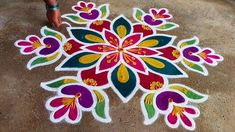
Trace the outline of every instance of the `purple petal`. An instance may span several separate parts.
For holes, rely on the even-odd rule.
[[[184,57],[192,61],[194,61],[199,62],[200,60],[201,59],[197,56],[193,55],[193,53],[196,53],[200,50],[198,48],[194,47],[191,47],[184,49],[183,53]]]
[[[163,23],[163,20],[157,19],[152,19],[154,18],[150,15],[146,15],[145,17],[144,15],[144,21],[148,24],[154,26],[155,26],[159,25]]]
[[[56,39],[50,37],[46,38],[43,40],[43,43],[47,46],[41,50],[40,50],[39,54],[44,55],[48,55],[55,52],[58,48],[59,50],[60,45],[58,41]]]
[[[95,9],[93,10],[92,11],[88,13],[82,12],[80,14],[81,17],[85,19],[92,20],[97,19],[99,15],[99,11]]]
[[[85,108],[90,108],[92,106],[93,102],[93,98],[91,92],[86,88],[82,86],[78,85],[71,85],[64,87],[61,91],[61,93],[68,95],[73,95],[77,97],[78,99],[79,104]]]
[[[169,101],[171,101],[177,103],[181,103],[185,102],[185,100],[183,96],[175,92],[171,91],[167,91],[160,93],[156,98],[156,104],[159,109],[165,111],[163,110],[167,110],[169,105]]]

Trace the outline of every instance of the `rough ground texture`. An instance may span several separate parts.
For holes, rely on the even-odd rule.
[[[54,124],[49,121],[49,112],[45,109],[44,104],[47,98],[54,95],[40,88],[40,82],[54,79],[63,75],[74,75],[77,73],[69,72],[54,72],[54,68],[58,63],[53,65],[35,69],[31,71],[26,70],[26,64],[32,56],[22,56],[13,44],[18,39],[22,39],[31,34],[39,35],[40,28],[47,23],[45,15],[45,9],[42,0],[0,0],[0,101],[0,131],[4,132],[11,131],[37,131],[41,132],[62,131],[84,131],[89,132],[104,131],[123,132],[152,131],[186,131],[181,127],[174,129],[168,128],[165,124],[162,115],[153,125],[147,126],[143,126],[143,117],[141,112],[139,103],[142,93],[138,92],[132,100],[126,104],[122,103],[112,90],[108,90],[108,94],[110,98],[110,111],[113,122],[109,124],[103,124],[96,121],[90,113],[85,113],[80,124],[75,125],[71,125],[64,123]],[[168,34],[178,35],[177,42],[181,39],[189,38],[195,35],[200,38],[200,43],[202,47],[211,47],[218,53],[224,56],[225,60],[216,67],[207,67],[209,71],[209,76],[205,77],[189,71],[189,78],[169,80],[172,82],[178,82],[190,86],[196,90],[209,95],[209,99],[204,103],[199,105],[201,112],[201,116],[195,120],[197,125],[196,131],[205,132],[232,132],[235,128],[235,91],[234,93],[235,84],[235,1],[219,0],[150,0],[146,1],[140,0],[91,0],[97,4],[106,3],[110,3],[111,13],[111,19],[120,14],[124,14],[131,19],[132,7],[139,7],[145,10],[145,11],[151,7],[164,7],[168,8],[174,16],[173,21],[179,24],[180,28],[176,29]],[[76,0],[59,0],[63,13],[71,12],[70,7],[78,1]],[[63,31],[64,27],[59,30]]]

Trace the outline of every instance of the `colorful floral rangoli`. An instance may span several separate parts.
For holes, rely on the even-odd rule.
[[[63,34],[47,27],[41,29],[42,38],[35,35],[30,35],[24,40],[19,40],[15,44],[20,50],[23,55],[36,54],[27,64],[27,68],[30,69],[51,64],[59,60],[63,56],[67,57],[56,67],[56,71],[78,71],[77,76],[66,76],[50,81],[41,83],[41,87],[49,91],[56,92],[57,95],[47,100],[46,107],[51,112],[50,116],[50,120],[55,123],[65,121],[72,124],[79,123],[82,117],[82,111],[90,111],[96,120],[106,123],[111,122],[109,111],[109,99],[104,89],[111,88],[125,104],[135,95],[136,91],[141,90],[143,93],[140,103],[144,118],[144,124],[147,125],[154,123],[159,115],[164,115],[166,124],[172,128],[177,128],[180,124],[185,128],[189,130],[195,130],[195,124],[194,118],[198,117],[201,111],[192,104],[202,103],[207,99],[207,95],[202,94],[182,84],[169,84],[167,79],[174,78],[188,77],[186,73],[179,67],[175,64],[182,63],[187,69],[198,73],[207,76],[208,72],[204,65],[216,66],[219,62],[223,60],[223,57],[215,53],[213,49],[199,47],[199,40],[196,36],[190,39],[181,40],[176,46],[175,36],[159,33],[171,30],[179,26],[172,22],[168,21],[173,17],[166,8],[157,9],[153,8],[147,13],[138,8],[134,8],[133,18],[137,21],[133,23],[123,15],[121,15],[112,20],[108,19],[109,13],[109,7],[107,3],[97,7],[94,3],[81,1],[71,8],[76,12],[61,16],[73,23],[86,25],[86,27],[70,27],[67,28],[70,37],[66,38]]]

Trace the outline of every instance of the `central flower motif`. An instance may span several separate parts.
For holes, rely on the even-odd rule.
[[[139,72],[146,73],[146,66],[145,66],[140,58],[140,56],[145,56],[156,55],[159,53],[156,51],[145,48],[137,46],[143,35],[139,34],[131,34],[124,37],[123,32],[122,30],[126,31],[120,27],[120,29],[118,29],[118,34],[113,33],[107,30],[104,31],[105,40],[105,44],[97,44],[86,46],[84,48],[95,53],[99,53],[103,54],[103,58],[102,58],[99,66],[99,70],[101,71],[105,71],[109,70],[109,69],[117,66],[118,64],[123,63],[127,66],[131,68],[133,68],[139,71]]]

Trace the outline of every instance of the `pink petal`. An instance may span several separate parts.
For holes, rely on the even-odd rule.
[[[188,117],[183,114],[180,116],[180,117],[184,124],[190,127],[192,127],[192,123],[189,119]]]
[[[73,8],[79,11],[83,8],[80,8],[82,7],[76,6]]]
[[[89,7],[91,10],[94,6],[94,4],[93,3],[90,3],[86,6]]]
[[[119,39],[117,36],[110,32],[106,30],[105,31],[105,37],[108,42],[112,45],[116,47],[119,47],[119,42],[120,44]]]
[[[62,105],[63,105],[63,98],[57,98],[55,99],[50,102],[50,106],[54,107],[58,107]]]
[[[201,51],[207,54],[213,53],[212,52],[212,51],[208,49],[203,50],[205,51]]]
[[[207,63],[212,64],[213,62],[213,60],[209,58],[206,58],[204,59]]]
[[[36,36],[32,36],[28,39],[32,42],[40,41],[38,40],[40,39]]]
[[[61,117],[68,111],[69,107],[63,106],[65,107],[63,107],[54,113],[54,118],[57,119]]]
[[[167,120],[170,121],[168,122],[174,125],[175,124],[176,124],[178,119],[177,116],[176,116],[171,113],[167,116]]]
[[[27,41],[21,41],[16,44],[19,46],[32,46],[32,43],[31,43]]]
[[[141,61],[137,58],[129,54],[125,53],[123,53],[123,58],[124,60],[127,64],[128,65],[131,67],[132,67],[140,71],[145,72],[145,68]]]
[[[133,45],[137,43],[140,39],[141,38],[141,34],[136,34],[132,35],[128,37],[124,40],[122,44],[122,48],[128,47]]]
[[[35,49],[32,47],[28,47],[24,49],[23,52],[28,53],[30,53],[34,51]]]
[[[161,15],[165,18],[170,18],[172,16],[170,15]]]
[[[158,14],[156,9],[151,9],[151,12],[154,16]]]
[[[159,54],[159,52],[145,48],[130,48],[132,49],[128,49],[127,51],[137,55],[142,55],[146,56],[155,55]]]
[[[99,70],[106,70],[113,67],[119,62],[120,58],[120,55],[117,51],[116,53],[112,53],[104,57],[100,64]]]
[[[101,53],[114,51],[117,50],[117,49],[111,46],[103,44],[100,44],[96,45],[88,46],[85,48],[95,52],[101,52]]]
[[[187,113],[195,115],[193,114],[197,114],[196,110],[195,110],[192,108],[186,107],[188,108],[184,108],[184,109]]]
[[[207,57],[215,59],[221,59],[221,57],[217,55],[208,55]]]
[[[81,1],[80,4],[81,7],[86,7],[86,3]]]
[[[75,120],[77,119],[78,115],[78,108],[76,106],[76,105],[72,107],[70,107],[69,116],[69,118],[74,121]]]
[[[162,15],[166,13],[166,10],[164,9],[158,9],[160,10],[158,14]]]

